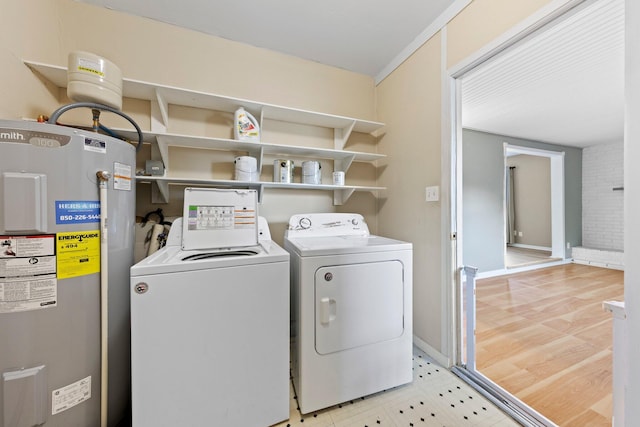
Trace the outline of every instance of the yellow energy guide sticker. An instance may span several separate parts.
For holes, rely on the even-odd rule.
[[[89,231],[68,232],[56,233],[56,246],[58,279],[62,279],[76,277],[100,272],[100,234],[99,230],[87,230]]]

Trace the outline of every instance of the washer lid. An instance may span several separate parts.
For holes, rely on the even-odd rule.
[[[155,274],[161,274],[221,268],[237,267],[289,261],[289,253],[274,242],[266,239],[256,246],[240,248],[232,248],[224,250],[183,250],[178,246],[166,246],[133,266],[130,270],[131,277]],[[254,255],[236,254],[243,251],[258,252]]]
[[[303,237],[297,238],[286,237],[284,242],[286,250],[293,251],[301,256],[313,256],[364,253],[388,251],[408,250],[412,250],[412,244],[407,242],[392,239],[373,235],[363,236],[348,236]]]

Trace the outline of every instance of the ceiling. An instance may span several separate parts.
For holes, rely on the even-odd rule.
[[[462,125],[466,128],[557,144],[583,147],[622,140],[624,108],[624,0],[587,0],[584,7],[577,8],[551,25],[468,73],[462,78]],[[452,16],[471,0],[405,0],[378,2],[373,6],[371,0],[325,0],[321,2],[302,2],[298,0],[251,0],[239,1],[183,0],[77,0],[201,32],[372,76],[379,82],[392,65],[408,55],[408,49],[417,48],[428,29],[443,22],[443,17]]]
[[[462,78],[462,127],[504,135],[569,146],[585,147],[605,143],[622,142],[624,126],[624,0],[598,0],[576,10],[467,74]]]
[[[406,47],[451,6],[457,3],[467,4],[470,0],[401,0],[373,2],[369,0],[325,0],[316,2],[296,0],[247,0],[241,1],[199,0],[81,0],[81,1],[194,30],[231,40],[283,53],[375,77]]]

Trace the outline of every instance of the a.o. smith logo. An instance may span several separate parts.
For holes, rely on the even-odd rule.
[[[0,131],[0,139],[12,141],[25,141],[25,137],[22,133],[15,131]]]
[[[57,148],[68,144],[72,137],[68,135],[63,135],[44,132],[39,132],[27,130],[6,128],[0,128],[0,142],[21,143],[27,143],[37,147],[50,148]]]

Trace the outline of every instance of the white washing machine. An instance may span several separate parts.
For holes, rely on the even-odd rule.
[[[402,241],[371,235],[362,216],[357,214],[302,214],[291,217],[285,236],[284,247],[291,255],[292,323],[294,342],[292,354],[292,375],[300,409],[303,414],[404,384],[412,381],[412,244]]]
[[[265,220],[259,228],[256,210],[257,197],[254,190],[223,190],[186,188],[184,216],[173,224],[165,247],[131,268],[132,427],[218,426],[233,427],[265,427],[289,418],[289,254],[272,241]]]

